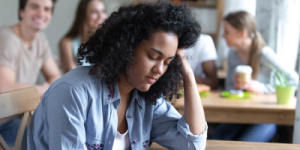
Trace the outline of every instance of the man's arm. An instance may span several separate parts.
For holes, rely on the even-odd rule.
[[[56,80],[57,79],[61,77],[61,75],[57,65],[52,57],[50,57],[43,63],[42,68],[42,72],[46,79],[48,84],[50,84]]]
[[[16,78],[15,72],[11,69],[7,67],[3,66],[0,65],[0,93],[2,93],[19,89],[25,88],[31,86],[35,86],[38,90],[41,97],[48,88],[50,86],[47,84],[40,85],[36,85],[24,84],[16,82],[15,76]]]
[[[218,85],[217,71],[214,60],[210,60],[212,61],[206,61],[202,63],[202,67],[203,71],[206,76],[205,78],[199,77],[201,76],[196,76],[195,79],[196,77],[196,82],[199,84],[204,84],[209,86],[213,89],[217,89]]]

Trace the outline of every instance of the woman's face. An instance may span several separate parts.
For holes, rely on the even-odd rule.
[[[153,33],[149,40],[145,40],[139,45],[137,47],[135,54],[135,59],[133,63],[130,67],[126,74],[127,74],[127,79],[130,84],[134,87],[141,91],[145,92],[149,90],[150,86],[154,84],[166,71],[170,63],[174,58],[176,54],[178,45],[178,37],[174,34],[161,31],[158,31]]]
[[[241,41],[242,39],[242,31],[240,31],[236,29],[230,24],[226,21],[224,21],[224,31],[223,36],[226,41],[228,46],[231,47],[237,47]]]
[[[86,15],[87,15],[86,20],[87,25],[90,30],[93,30],[97,28],[99,24],[101,24],[107,19],[107,15],[105,11],[105,6],[103,2],[99,0],[92,0],[88,5]]]

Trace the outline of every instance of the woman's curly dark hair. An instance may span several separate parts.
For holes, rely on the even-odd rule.
[[[108,85],[112,85],[118,82],[120,73],[126,73],[126,69],[132,65],[137,46],[143,41],[149,39],[152,34],[157,31],[162,31],[174,34],[178,36],[178,48],[187,48],[193,46],[199,37],[201,28],[198,22],[194,18],[190,9],[187,5],[178,5],[159,2],[155,4],[142,4],[131,6],[122,7],[117,11],[112,13],[110,17],[101,25],[98,28],[88,41],[80,46],[78,54],[78,62],[81,63],[86,57],[86,61],[94,65],[89,74],[96,74],[104,76]],[[169,65],[167,70],[155,84],[153,84],[147,92],[142,92],[146,100],[153,104],[156,104],[156,99],[161,97],[162,95],[168,98],[174,94],[176,94],[182,86],[182,78],[180,73],[179,60],[176,56]]]

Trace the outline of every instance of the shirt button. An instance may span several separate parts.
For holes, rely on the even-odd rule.
[[[132,116],[127,116],[127,118],[132,118]]]
[[[134,144],[137,142],[135,141],[131,142]]]

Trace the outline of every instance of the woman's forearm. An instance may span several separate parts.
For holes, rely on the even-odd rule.
[[[202,104],[198,91],[197,87],[193,73],[191,73],[185,77],[184,78],[183,80],[184,84],[184,102],[185,106],[184,111],[184,116],[188,124],[189,124],[190,130],[194,135],[198,135],[204,132],[205,130],[205,124],[206,124],[204,112]]]
[[[197,86],[193,72],[187,60],[183,58],[182,59],[182,73],[184,88],[184,115],[185,119],[189,125],[190,129],[190,130],[194,135],[198,135],[204,132],[205,131],[206,123],[205,116],[201,100],[198,91]]]

